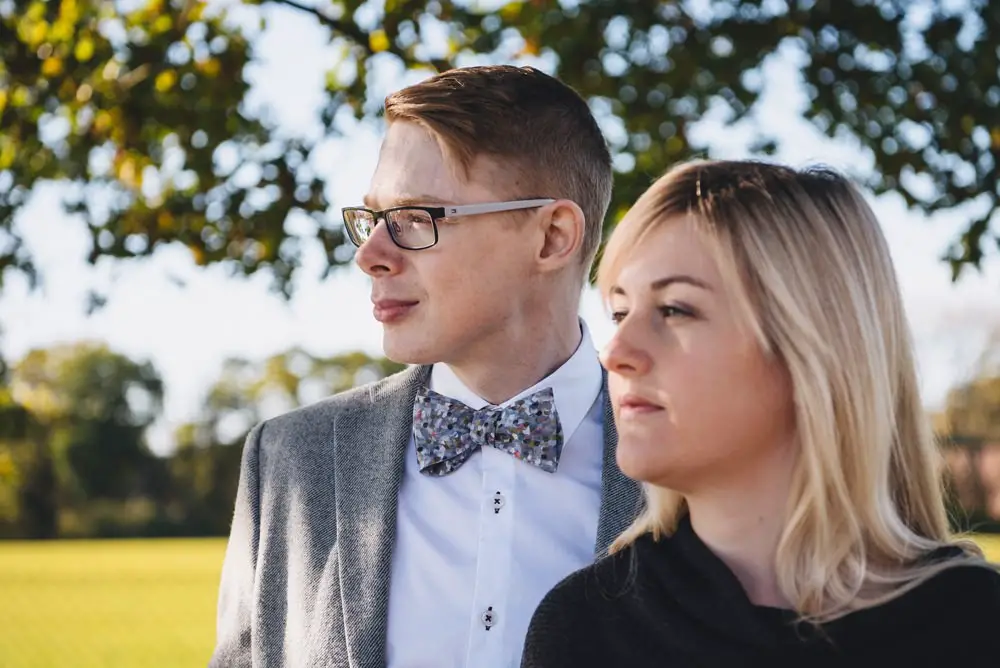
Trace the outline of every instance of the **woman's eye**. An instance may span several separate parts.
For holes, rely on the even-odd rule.
[[[694,313],[690,310],[676,305],[664,305],[659,308],[661,315],[666,318],[687,317],[693,317]]]
[[[616,324],[622,322],[627,315],[627,311],[616,311],[611,314],[612,321]]]

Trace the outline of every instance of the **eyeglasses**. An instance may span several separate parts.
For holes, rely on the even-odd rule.
[[[552,203],[555,199],[531,199],[492,203],[438,206],[401,206],[378,211],[362,207],[348,207],[341,209],[350,240],[359,247],[371,237],[379,220],[384,221],[393,241],[398,247],[408,250],[422,250],[434,246],[438,240],[438,228],[437,223],[440,219],[536,208]]]

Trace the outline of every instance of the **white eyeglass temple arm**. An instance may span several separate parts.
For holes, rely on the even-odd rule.
[[[444,206],[445,216],[457,216],[482,214],[525,209],[538,207],[553,203],[556,199],[533,199],[531,200],[522,200],[496,203]]]

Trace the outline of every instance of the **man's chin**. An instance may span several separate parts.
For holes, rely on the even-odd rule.
[[[440,361],[440,355],[430,347],[422,343],[401,335],[401,332],[385,332],[383,336],[383,353],[386,358],[399,364],[418,365],[427,365],[436,363]]]

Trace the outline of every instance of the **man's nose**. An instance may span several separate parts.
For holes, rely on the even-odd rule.
[[[373,277],[396,273],[401,269],[402,261],[401,249],[394,243],[385,224],[381,224],[376,220],[369,237],[360,245],[355,254],[355,263],[367,274]]]

